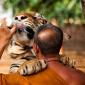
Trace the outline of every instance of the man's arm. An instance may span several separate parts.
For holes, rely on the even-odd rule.
[[[16,26],[14,25],[11,30],[6,26],[1,26],[0,29],[0,59],[6,46],[10,40],[12,36],[15,32],[16,28]]]

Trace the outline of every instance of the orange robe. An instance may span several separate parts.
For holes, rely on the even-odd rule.
[[[52,70],[48,68],[39,73],[27,76],[22,76],[18,74],[0,74],[0,85],[67,85],[65,81],[56,73]]]

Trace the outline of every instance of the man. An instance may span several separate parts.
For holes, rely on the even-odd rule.
[[[41,27],[40,27],[35,35],[34,42],[34,49],[36,53],[38,59],[45,59],[48,63],[48,71],[49,73],[50,69],[55,72],[55,77],[56,75],[57,74],[63,78],[66,82],[68,85],[85,85],[85,74],[82,72],[78,70],[68,67],[64,66],[59,60],[59,51],[61,47],[63,38],[63,34],[61,30],[57,27],[50,24],[47,24],[45,25]],[[50,78],[53,78],[53,80],[55,79],[56,81],[56,78],[54,78],[54,75],[51,77],[43,72],[43,76],[44,75]],[[51,71],[50,74],[52,74]],[[62,83],[61,85],[63,85]]]
[[[50,24],[46,24],[46,25],[41,26],[35,35],[34,41],[34,45],[33,47],[35,52],[38,59],[44,59],[48,62],[48,66],[47,69],[43,70],[42,72],[25,77],[21,76],[18,74],[10,74],[6,75],[2,74],[0,76],[0,85],[85,85],[85,81],[84,83],[85,78],[85,74],[79,71],[77,71],[73,69],[66,67],[59,61],[59,51],[62,44],[63,36],[63,35],[62,31],[58,28]]]

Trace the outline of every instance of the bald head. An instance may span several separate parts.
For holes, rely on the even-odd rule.
[[[47,54],[54,54],[52,53],[58,54],[60,50],[62,43],[63,37],[63,33],[60,28],[57,27],[51,24],[46,24],[42,26],[38,28],[38,29],[35,35],[34,40],[35,44],[37,44],[40,49],[42,53],[42,54],[46,55]]]

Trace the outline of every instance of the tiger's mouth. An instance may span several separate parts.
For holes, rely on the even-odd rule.
[[[25,28],[26,26],[24,24],[18,23],[17,25],[16,23],[17,30],[18,32],[22,32]]]
[[[17,31],[16,32],[20,33],[18,34],[25,33],[29,39],[33,39],[34,35],[35,32],[33,30],[31,26],[26,26],[22,24],[18,25],[17,26]]]
[[[27,34],[27,36],[29,39],[33,39],[34,35],[34,33],[35,33],[31,27],[27,26],[24,30]]]

